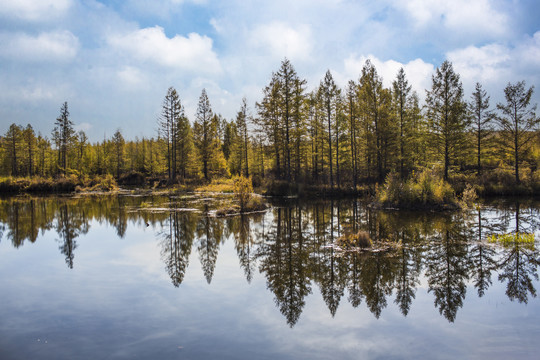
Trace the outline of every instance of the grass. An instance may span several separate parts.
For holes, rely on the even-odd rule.
[[[229,193],[234,193],[234,179],[229,179],[221,178],[219,179],[215,179],[211,181],[211,183],[198,186],[194,188],[194,191],[203,192]]]
[[[492,243],[496,243],[504,245],[525,244],[534,245],[535,239],[534,233],[510,233],[508,234],[493,234],[488,237],[488,242]]]

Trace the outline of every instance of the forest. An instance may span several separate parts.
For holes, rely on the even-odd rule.
[[[187,117],[178,92],[171,86],[166,92],[157,123],[159,130],[154,137],[125,139],[120,128],[109,138],[91,143],[84,131],[75,131],[67,103],[62,104],[57,119],[51,121],[51,134],[36,134],[31,124],[12,124],[0,138],[0,175],[7,179],[74,179],[78,181],[104,177],[123,185],[176,186],[207,183],[240,175],[251,178],[255,187],[275,194],[296,193],[306,189],[359,192],[383,183],[390,176],[405,180],[426,172],[432,177],[443,179],[460,193],[470,183],[481,195],[540,194],[540,119],[536,114],[536,104],[531,103],[534,86],[528,87],[524,81],[510,83],[503,89],[505,102],[494,105],[480,83],[476,83],[475,92],[466,96],[459,76],[449,61],[444,61],[433,74],[431,89],[426,89],[425,103],[421,105],[419,95],[413,90],[402,67],[389,88],[385,88],[375,66],[367,59],[357,81],[350,80],[345,88],[339,88],[329,70],[313,91],[307,91],[307,81],[299,76],[289,60],[284,59],[262,91],[262,100],[250,107],[244,97],[235,119],[226,119],[214,111],[205,89],[202,90],[194,120]]]

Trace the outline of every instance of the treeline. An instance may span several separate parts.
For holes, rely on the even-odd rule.
[[[126,141],[119,128],[111,137],[91,144],[83,131],[75,132],[67,102],[63,104],[50,137],[35,133],[31,125],[23,126],[13,123],[1,139],[1,174],[7,176],[37,176],[48,177],[74,173],[78,176],[112,174],[118,179],[134,173],[167,179],[169,183],[205,180],[237,174],[253,177],[256,182],[270,181],[291,184],[321,185],[332,188],[357,188],[359,184],[382,182],[390,172],[406,178],[415,171],[426,168],[435,169],[446,179],[465,176],[486,182],[501,181],[539,183],[540,143],[538,128],[540,121],[531,100],[534,88],[527,88],[525,82],[509,83],[504,90],[505,102],[491,105],[489,96],[479,83],[469,98],[465,96],[460,78],[449,61],[444,61],[432,76],[432,87],[426,90],[426,100],[423,106],[409,83],[404,70],[400,69],[390,88],[385,88],[375,66],[367,60],[357,81],[350,80],[344,89],[338,88],[329,70],[314,91],[307,92],[307,82],[298,75],[290,61],[285,59],[263,90],[263,98],[251,110],[244,98],[235,119],[228,120],[213,111],[209,98],[203,88],[193,124],[186,115],[180,97],[174,88],[169,88],[163,101],[157,136]]]

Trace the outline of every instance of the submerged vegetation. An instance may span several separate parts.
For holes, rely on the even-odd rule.
[[[343,90],[336,84],[330,71],[311,91],[307,91],[307,82],[299,76],[290,61],[285,59],[262,91],[262,99],[251,110],[244,98],[235,119],[225,119],[214,111],[206,91],[202,90],[195,118],[190,121],[177,91],[172,86],[167,90],[159,116],[157,137],[124,139],[120,128],[109,138],[91,143],[83,130],[76,133],[67,102],[63,103],[50,135],[36,134],[32,126],[12,124],[0,140],[0,175],[7,177],[0,184],[0,192],[71,192],[77,187],[86,188],[115,189],[116,185],[189,190],[233,192],[235,175],[250,178],[256,190],[271,195],[356,195],[370,193],[386,206],[409,207],[451,207],[457,204],[455,193],[460,194],[470,185],[479,196],[540,194],[540,121],[531,102],[534,87],[527,88],[524,81],[509,84],[504,88],[505,102],[490,106],[489,97],[478,83],[470,101],[466,100],[460,78],[449,61],[445,61],[436,70],[424,105],[412,89],[402,68],[390,87],[386,89],[373,63],[366,61],[357,80],[351,80]]]

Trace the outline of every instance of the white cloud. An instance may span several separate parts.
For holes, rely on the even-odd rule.
[[[258,50],[265,52],[269,52],[272,57],[279,59],[286,57],[293,61],[298,60],[304,60],[310,58],[313,45],[310,26],[304,25],[300,25],[294,28],[282,22],[274,22],[257,26],[253,31],[250,38],[250,43]]]
[[[76,56],[79,48],[79,39],[69,31],[56,31],[54,32],[43,32],[36,36],[32,36],[24,33],[0,33],[0,41],[3,45],[0,49],[0,55],[6,58],[14,59],[32,62],[45,61],[58,61],[63,62],[71,60]]]
[[[489,44],[481,47],[469,46],[465,48],[449,52],[447,55],[448,60],[451,61],[455,69],[463,79],[475,79],[474,82],[478,81],[483,83],[495,80],[507,74],[509,67],[509,62],[511,59],[510,51],[507,47],[497,44]]]
[[[46,20],[54,17],[63,15],[72,5],[72,0],[0,0],[0,14],[18,18],[25,20],[35,21],[38,20]]]
[[[359,79],[361,72],[366,60],[370,60],[377,70],[378,74],[383,78],[383,86],[387,87],[391,87],[392,83],[395,79],[400,68],[403,67],[407,78],[413,89],[422,97],[424,94],[424,90],[431,86],[431,76],[434,72],[434,68],[433,64],[427,63],[420,59],[412,60],[405,64],[392,60],[383,61],[372,55],[357,57],[351,56],[344,61],[345,74],[351,79]]]
[[[125,13],[132,13],[143,16],[152,16],[164,19],[169,19],[174,18],[175,15],[181,12],[184,5],[191,3],[197,5],[202,5],[208,2],[205,0],[131,0],[123,0],[120,5]]]
[[[532,38],[528,39],[516,47],[516,60],[519,60],[524,67],[532,67],[535,72],[540,71],[540,31],[537,31]]]
[[[114,48],[138,59],[144,62],[149,61],[163,66],[209,73],[220,73],[221,67],[218,58],[212,48],[212,39],[206,36],[202,36],[196,33],[190,33],[187,38],[179,35],[169,38],[166,36],[162,27],[156,26],[155,27],[140,29],[129,33],[112,35],[108,39],[109,44]]]
[[[399,0],[394,3],[397,8],[404,8],[412,18],[416,27],[422,27],[431,24],[437,25],[441,23],[447,27],[462,32],[482,33],[502,34],[506,32],[508,27],[508,20],[506,15],[493,8],[491,0],[455,0],[451,1],[443,0],[417,0],[401,1]]]
[[[75,131],[82,131],[86,132],[93,128],[92,124],[85,122],[83,122],[79,124],[75,124],[74,127]]]
[[[481,82],[490,93],[500,96],[507,83],[526,80],[529,85],[537,85],[540,80],[540,31],[535,33],[533,37],[530,37],[513,47],[494,43],[485,45],[480,47],[472,46],[448,52],[447,55],[448,60],[452,62],[456,71],[460,74],[466,93],[473,92],[475,82]]]
[[[145,81],[144,77],[142,73],[138,68],[130,66],[126,66],[119,70],[117,74],[122,83],[131,88],[133,86],[137,86],[144,83]]]
[[[64,100],[63,96],[71,90],[68,85],[61,83],[49,84],[51,83],[26,81],[25,84],[16,83],[7,79],[3,79],[0,82],[0,92],[2,95],[1,100],[3,107],[18,104],[25,104],[26,106],[47,103],[59,103]]]

